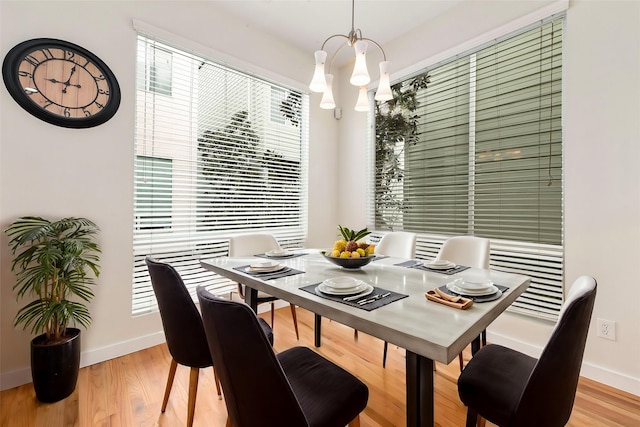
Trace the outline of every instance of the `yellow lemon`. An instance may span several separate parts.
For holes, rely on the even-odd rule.
[[[347,243],[345,240],[339,240],[335,242],[334,245],[333,249],[338,251],[340,252],[344,251]]]

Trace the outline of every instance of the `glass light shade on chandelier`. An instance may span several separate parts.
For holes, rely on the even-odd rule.
[[[366,52],[368,45],[367,41],[361,40],[357,40],[354,45],[355,55],[355,63],[353,71],[350,79],[350,83],[355,86],[361,87],[366,85],[371,81],[368,71],[366,61]]]
[[[368,99],[367,88],[366,86],[362,86],[359,90],[359,94],[355,107],[354,106],[355,111],[365,112],[369,110],[369,103]]]
[[[380,44],[371,39],[363,37],[360,29],[356,29],[354,25],[354,8],[355,0],[352,0],[352,27],[348,35],[340,34],[335,34],[327,38],[323,43],[321,49],[315,52],[315,70],[309,88],[313,92],[324,93],[321,102],[321,108],[331,109],[335,107],[332,91],[332,84],[329,80],[331,73],[333,61],[340,50],[345,46],[353,46],[355,53],[355,65],[350,80],[351,84],[360,88],[360,92],[355,110],[360,111],[369,111],[368,97],[366,95],[366,86],[371,81],[366,62],[366,54],[369,43],[374,45],[382,52],[383,60],[379,65],[380,69],[380,77],[375,99],[379,101],[386,101],[394,98],[390,86],[390,79],[389,72],[390,62],[386,60],[386,55]],[[340,45],[332,56],[328,70],[324,70],[327,54],[324,49],[328,41],[335,37],[346,38],[346,43]],[[367,108],[363,109],[366,101]],[[365,96],[363,97],[363,87]]]
[[[324,67],[325,67],[325,61],[327,56],[327,52],[319,50],[314,53],[315,57],[315,71],[311,82],[308,88],[313,92],[321,93],[326,90],[327,86]]]
[[[390,61],[384,61],[379,63],[380,75],[380,79],[377,92],[376,90],[375,100],[380,101],[387,101],[393,99],[393,95],[390,86],[390,78],[388,69],[390,64]]]
[[[325,109],[333,109],[336,107],[332,91],[333,75],[329,74],[325,75],[326,87],[321,100],[320,104],[320,108]]]
[[[321,103],[321,108],[330,109],[335,107],[332,94],[331,85],[328,80],[331,74],[325,74],[325,62],[327,53],[321,50],[315,52],[316,63],[315,70],[309,89],[313,92],[324,93]],[[360,87],[362,92],[362,87],[367,85],[371,81],[366,64],[366,53],[367,43],[363,41],[358,41],[354,47],[357,53],[355,66],[350,81],[351,84]],[[375,97],[376,101],[387,101],[393,99],[393,95],[390,86],[390,76],[389,69],[391,61],[383,61],[379,63],[380,77]],[[331,102],[323,102],[325,97],[330,98]],[[364,110],[356,108],[356,111],[368,111],[368,108]],[[333,105],[332,107],[322,106],[323,105]],[[364,45],[357,45],[362,42]],[[331,95],[326,95],[328,91]]]

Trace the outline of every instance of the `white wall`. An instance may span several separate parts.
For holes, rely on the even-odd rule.
[[[40,37],[58,38],[76,43],[90,50],[107,63],[117,76],[122,92],[122,104],[114,118],[103,125],[89,129],[69,129],[53,126],[31,116],[14,102],[3,85],[0,91],[1,110],[0,133],[0,226],[3,230],[19,215],[38,215],[53,218],[65,216],[87,216],[101,227],[102,271],[91,307],[93,324],[82,336],[82,365],[90,364],[162,342],[164,338],[158,313],[135,318],[131,317],[134,102],[136,51],[136,33],[132,25],[132,18],[171,33],[204,53],[260,75],[304,89],[312,75],[313,53],[297,51],[265,34],[261,34],[217,12],[211,2],[158,2],[94,1],[90,2],[24,1],[1,1],[0,5],[0,48],[3,57],[13,46],[25,40]],[[310,126],[310,155],[315,161],[308,180],[311,197],[309,204],[309,246],[324,246],[332,242],[336,219],[336,179],[333,174],[336,145],[336,123],[331,113],[319,110],[315,101],[310,106],[313,119]],[[13,319],[19,306],[11,290],[15,280],[11,272],[6,235],[0,235],[0,338],[0,388],[4,389],[29,381],[29,343],[32,334],[13,327]]]
[[[621,389],[640,395],[640,276],[640,100],[640,1],[601,1],[571,0],[567,11],[564,72],[564,166],[566,283],[570,285],[580,275],[590,275],[598,279],[598,291],[581,374]],[[404,71],[415,71],[421,61],[423,66],[444,59],[443,52],[456,53],[469,47],[468,42],[500,27],[510,28],[541,9],[555,8],[556,2],[494,1],[479,1],[465,4],[439,17],[436,22],[421,27],[385,46],[386,55],[393,63],[392,80]],[[554,326],[548,322],[505,312],[488,330],[488,340],[505,344],[537,356]],[[339,125],[339,146],[352,155],[363,149],[366,138],[366,116],[351,111],[357,91],[348,84],[347,69],[341,74],[344,118]],[[340,193],[339,222],[354,221],[355,206],[364,204],[364,192],[347,187]],[[596,337],[596,318],[616,321],[617,341],[611,341]],[[365,222],[364,212],[359,221]]]
[[[35,119],[14,103],[3,86],[0,90],[0,226],[4,229],[16,216],[34,214],[52,217],[74,215],[90,217],[101,226],[102,272],[91,309],[94,323],[83,335],[83,364],[90,364],[163,341],[163,335],[158,314],[131,318],[131,274],[135,52],[135,32],[130,21],[135,18],[189,40],[215,57],[304,89],[311,76],[313,61],[311,53],[292,50],[284,44],[217,12],[211,2],[112,2],[1,1],[0,6],[0,49],[3,55],[18,42],[37,37],[53,37],[75,42],[97,54],[114,70],[123,91],[122,105],[114,118],[98,128],[75,130],[56,127]],[[564,117],[565,121],[566,276],[568,284],[581,274],[591,274],[600,281],[594,316],[617,321],[617,342],[597,338],[592,327],[585,357],[584,375],[640,395],[640,310],[635,309],[640,298],[640,238],[639,97],[640,2],[572,0],[567,14]],[[343,109],[343,119],[334,121],[333,112],[318,109],[319,94],[311,94],[310,155],[313,161],[309,182],[309,246],[329,246],[334,239],[336,223],[366,225],[362,184],[338,184],[339,172],[365,173],[361,157],[367,140],[366,115],[351,111],[357,93],[343,83],[349,78],[340,75],[335,100]],[[550,2],[474,1],[443,14],[438,20],[384,46],[388,58],[393,62],[392,79],[399,70],[408,70],[489,31],[513,21]],[[0,236],[0,389],[29,381],[29,333],[11,326],[18,305],[11,290],[14,279],[10,272],[6,236]],[[491,341],[508,343],[535,354],[545,342],[552,324],[506,313],[488,330]]]

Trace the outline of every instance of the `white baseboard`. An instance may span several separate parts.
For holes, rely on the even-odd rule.
[[[581,375],[592,380],[602,383],[637,396],[640,396],[640,379],[631,377],[608,369],[588,363],[583,363],[581,371]]]
[[[85,367],[157,345],[165,342],[164,332],[160,331],[151,334],[82,353],[80,366]],[[582,376],[635,395],[640,396],[640,379],[631,377],[584,361],[581,372]],[[542,348],[498,334],[493,333],[488,329],[487,334],[487,340],[492,343],[504,345],[534,357],[539,357]],[[3,373],[0,377],[0,391],[16,387],[32,381],[29,366],[21,369]],[[285,307],[289,304],[278,299],[275,304],[277,308]],[[259,308],[260,313],[270,309],[268,304],[262,304]]]
[[[80,366],[81,368],[115,358],[161,344],[165,342],[165,338],[163,330],[162,331],[124,341],[100,348],[86,351],[81,354]],[[5,390],[32,382],[31,371],[29,366],[23,368],[0,374],[0,390]],[[280,300],[275,302],[275,309],[289,306],[287,302]],[[270,304],[261,304],[258,311],[261,313],[270,310]]]
[[[640,396],[640,378],[635,378],[583,361],[580,374],[582,376],[617,389],[639,396]],[[542,352],[542,348],[519,341],[503,335],[492,333],[487,329],[487,341],[505,346],[529,355],[538,358]]]
[[[165,342],[165,334],[161,331],[155,333],[129,340],[112,345],[93,350],[86,351],[81,353],[80,368],[88,366],[148,348]],[[3,373],[0,377],[0,390],[5,390],[32,382],[31,371],[29,366],[16,370]]]
[[[159,331],[148,335],[125,341],[93,350],[90,350],[81,354],[80,368],[115,358],[161,344],[165,342],[165,337],[163,331]]]
[[[3,373],[0,377],[0,391],[2,391],[16,387],[28,383],[32,381],[30,368],[25,368]]]

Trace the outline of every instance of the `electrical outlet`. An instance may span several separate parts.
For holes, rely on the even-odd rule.
[[[616,329],[615,331],[616,322],[614,321],[598,318],[597,321],[597,336],[607,339],[616,341]]]

